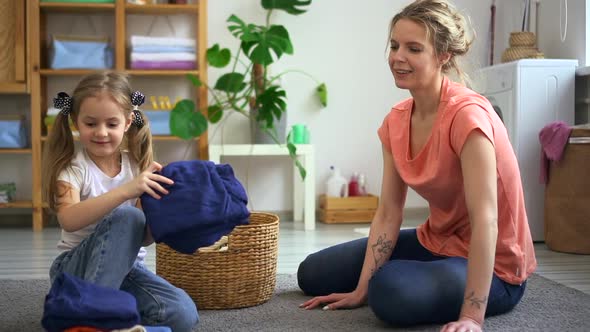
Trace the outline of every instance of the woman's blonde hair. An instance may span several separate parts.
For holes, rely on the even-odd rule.
[[[74,142],[67,115],[60,113],[56,117],[54,124],[44,148],[42,183],[43,197],[52,211],[56,211],[57,196],[63,193],[57,193],[57,179],[60,173],[69,166],[75,153]],[[72,108],[69,114],[76,125],[82,102],[89,97],[95,97],[102,93],[108,93],[120,107],[125,117],[129,117],[132,111],[131,96],[132,92],[127,75],[119,72],[111,71],[92,73],[81,79],[74,91],[72,97],[73,101]],[[137,164],[141,172],[146,170],[153,160],[152,139],[148,118],[143,115],[144,125],[140,128],[132,123],[127,132],[122,144],[122,149],[126,147],[130,156]]]
[[[446,53],[450,55],[449,61],[443,65],[442,72],[447,73],[454,69],[459,78],[463,82],[468,81],[468,77],[460,67],[456,56],[461,56],[467,53],[474,39],[475,33],[469,26],[465,17],[453,6],[445,0],[416,0],[394,16],[390,24],[389,35],[390,36],[396,23],[402,19],[408,19],[423,25],[426,29],[427,35],[433,44],[436,56]]]

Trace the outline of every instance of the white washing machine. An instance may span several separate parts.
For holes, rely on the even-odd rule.
[[[504,121],[519,164],[523,186],[527,213],[533,241],[544,241],[544,184],[539,183],[541,149],[538,136],[541,129],[549,123],[560,120],[573,125],[575,116],[574,96],[575,84],[575,70],[578,64],[578,60],[546,59],[527,59],[483,68],[476,75],[474,89],[489,99],[495,109]]]

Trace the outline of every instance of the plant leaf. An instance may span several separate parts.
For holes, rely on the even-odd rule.
[[[228,24],[228,30],[237,38],[245,42],[248,42],[257,40],[260,38],[256,36],[262,28],[262,27],[251,24],[246,25],[244,21],[243,21],[235,15],[231,15],[227,20]]]
[[[290,40],[289,34],[287,30],[284,26],[280,25],[271,25],[267,33],[270,45],[275,43],[279,44],[283,52],[289,54],[293,55],[293,46]]]
[[[298,8],[296,7],[307,6],[311,4],[311,0],[306,1],[304,0],[261,0],[262,7],[268,10],[271,9],[276,9],[283,10],[290,14],[297,15],[301,14],[306,12],[307,8]]]
[[[210,122],[212,123],[216,123],[220,121],[223,115],[223,110],[221,106],[217,104],[213,104],[215,105],[210,105],[208,108],[208,117]]]
[[[271,86],[263,92],[257,99],[258,109],[256,120],[264,128],[274,128],[275,117],[278,121],[286,110],[286,93],[280,86]]]
[[[217,43],[207,50],[206,54],[207,58],[207,62],[212,66],[218,68],[222,68],[229,64],[231,59],[231,54],[230,50],[226,48],[220,49],[219,45]]]
[[[274,25],[267,29],[264,28],[252,35],[253,39],[246,41],[242,41],[241,47],[244,53],[252,62],[266,66],[278,60],[284,53],[291,54],[293,53],[293,48],[287,30],[282,26],[278,25]]]
[[[321,103],[324,107],[327,107],[327,87],[324,82],[316,88],[316,94],[318,97]]]
[[[305,180],[306,176],[306,171],[305,169],[297,157],[296,147],[295,144],[289,142],[288,144],[287,142],[287,147],[291,158],[294,162],[299,171],[302,180]]]
[[[169,124],[172,135],[178,136],[183,139],[189,139],[200,136],[204,132],[207,130],[207,119],[199,112],[195,112],[195,103],[191,100],[186,99],[179,101],[171,111]]]
[[[187,77],[192,83],[195,87],[200,87],[202,84],[199,77],[191,73],[190,73],[186,75]]]
[[[227,73],[219,77],[215,85],[214,89],[231,93],[236,93],[242,91],[246,87],[246,83],[244,83],[244,75],[239,73],[231,72],[232,73]]]

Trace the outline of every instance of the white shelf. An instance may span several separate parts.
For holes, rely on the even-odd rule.
[[[576,70],[576,76],[590,76],[590,66],[587,66],[583,67],[578,67]]]
[[[310,144],[297,144],[296,155],[302,158],[301,162],[307,173],[305,180],[302,181],[297,170],[294,165],[293,180],[293,186],[294,190],[293,199],[293,208],[295,221],[304,221],[304,230],[314,230],[315,228],[315,154],[314,146]],[[209,144],[209,160],[220,164],[222,156],[288,156],[289,152],[286,145],[266,144]]]
[[[222,145],[210,144],[209,148],[210,154],[212,150],[214,153],[226,156],[244,156],[246,155],[259,156],[290,155],[286,145],[268,144],[224,144]],[[297,144],[297,155],[308,155],[314,152],[313,145],[307,144]]]

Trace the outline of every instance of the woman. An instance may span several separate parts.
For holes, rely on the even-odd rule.
[[[409,90],[412,97],[394,106],[377,132],[383,146],[384,165],[380,204],[371,225],[369,237],[334,246],[309,256],[301,263],[298,273],[299,286],[307,294],[315,297],[300,306],[311,309],[325,303],[324,310],[357,307],[367,302],[377,317],[393,325],[404,326],[420,324],[446,323],[440,331],[482,331],[484,317],[510,311],[520,300],[525,290],[526,280],[536,267],[535,255],[528,225],[518,165],[505,128],[490,104],[484,97],[449,79],[446,74],[453,70],[462,77],[456,57],[467,53],[470,45],[464,17],[445,0],[418,0],[406,7],[392,19],[390,27],[391,45],[389,65],[397,87]],[[415,229],[400,231],[408,185],[429,202],[430,215],[425,223]]]

